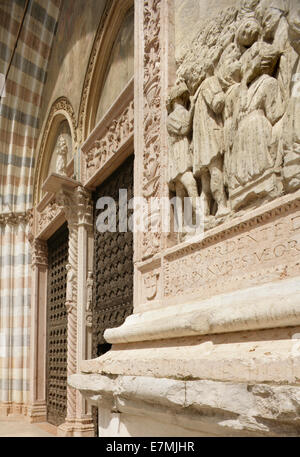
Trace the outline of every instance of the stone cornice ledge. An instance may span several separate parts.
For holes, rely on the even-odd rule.
[[[144,417],[149,416],[165,423],[170,423],[208,436],[217,435],[223,435],[291,436],[300,436],[300,428],[299,409],[300,405],[300,388],[292,386],[280,386],[261,384],[216,382],[207,380],[199,381],[180,381],[172,379],[158,379],[150,377],[139,377],[125,376],[109,377],[98,374],[85,375],[75,374],[68,378],[69,385],[78,390],[92,403],[118,414],[131,414]],[[239,399],[233,403],[232,398]]]
[[[216,296],[200,302],[183,304],[132,315],[127,318],[124,324],[120,327],[106,330],[104,336],[107,341],[112,344],[129,343],[145,341],[203,335],[284,327],[300,325],[300,277],[280,281]]]

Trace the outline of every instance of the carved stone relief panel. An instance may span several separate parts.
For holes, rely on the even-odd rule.
[[[268,204],[263,208],[259,208],[235,221],[231,221],[209,231],[203,239],[193,243],[186,243],[170,250],[164,255],[164,292],[166,303],[186,299],[203,299],[216,295],[236,290],[300,275],[300,195],[299,190],[295,196],[289,195]]]
[[[170,91],[167,103],[168,116],[167,127],[169,135],[169,189],[179,197],[199,197],[206,227],[211,227],[234,217],[242,210],[253,209],[286,193],[293,192],[300,188],[299,123],[300,114],[299,107],[300,92],[298,78],[300,74],[299,57],[299,41],[300,37],[299,20],[299,3],[282,0],[241,0],[221,12],[205,23],[200,22],[200,27],[195,30],[195,37],[185,54],[178,61],[176,83]]]
[[[53,199],[49,201],[49,202],[41,211],[37,211],[37,234],[39,235],[45,231],[49,226],[52,223],[63,213],[63,208],[57,202],[54,196]]]
[[[134,108],[133,101],[130,101],[123,111],[113,119],[105,129],[101,128],[99,130],[99,135],[95,135],[95,137],[91,143],[87,148],[83,148],[83,152],[85,156],[86,168],[86,181],[89,181],[97,171],[105,166],[113,156],[117,154],[126,143],[133,137],[134,121]]]

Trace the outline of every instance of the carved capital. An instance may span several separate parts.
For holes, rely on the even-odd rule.
[[[81,186],[79,186],[75,189],[69,190],[71,189],[62,188],[56,195],[56,203],[61,206],[61,207],[64,212],[70,229],[78,227],[78,225],[92,225],[92,209],[91,198],[90,193]]]
[[[55,202],[56,200],[56,204],[60,205],[65,214],[65,216],[70,227],[71,226],[77,225],[78,219],[78,211],[76,197],[76,191],[72,190],[62,189],[56,194]]]
[[[0,214],[0,225],[10,225],[15,226],[23,223],[24,224],[28,223],[29,219],[29,215],[28,211],[26,212],[11,212]]]

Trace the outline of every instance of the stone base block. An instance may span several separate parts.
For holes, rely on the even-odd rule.
[[[62,437],[94,437],[94,426],[91,419],[86,419],[78,420],[74,419],[74,421],[67,421],[57,428],[57,436]]]
[[[14,417],[23,416],[27,416],[28,412],[28,408],[27,405],[14,403],[10,402],[3,402],[5,403],[0,403],[0,417],[7,417],[11,416]]]
[[[94,374],[92,375],[72,375],[68,382],[74,387],[78,389],[86,396],[94,399],[98,398],[98,407],[102,408],[99,425],[99,436],[216,436],[300,436],[300,420],[299,416],[300,398],[300,387],[285,385],[219,382],[206,380],[184,381],[163,378],[118,376],[114,381],[104,376]],[[111,406],[107,403],[111,398]]]
[[[41,402],[39,403],[35,403],[31,405],[29,405],[28,410],[28,419],[30,423],[38,423],[47,422],[47,417],[46,406],[45,402]]]

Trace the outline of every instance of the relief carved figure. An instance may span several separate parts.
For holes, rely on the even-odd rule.
[[[289,27],[288,31],[290,43],[293,49],[292,71],[290,87],[290,99],[285,119],[284,128],[284,184],[287,191],[294,191],[300,188],[300,6],[299,4],[291,2],[291,9],[288,18],[288,23]]]
[[[279,53],[273,46],[266,43],[258,42],[246,52],[247,56],[242,70],[243,76],[240,93],[239,116],[232,149],[232,156],[230,160],[228,181],[229,185],[229,196],[232,197],[233,209],[237,209],[245,199],[252,198],[254,193],[258,198],[274,190],[264,185],[261,189],[258,183],[256,188],[244,193],[242,197],[235,198],[235,193],[240,188],[261,179],[265,172],[273,168],[277,159],[278,143],[273,141],[273,127],[283,115],[283,105],[278,81],[271,76],[279,57]]]
[[[225,100],[225,96],[218,78],[212,74],[214,70],[209,63],[206,71],[207,77],[200,87],[198,92],[193,125],[193,142],[194,152],[193,169],[195,176],[199,176],[201,181],[202,191],[201,196],[202,200],[204,215],[209,216],[211,209],[211,194],[217,205],[217,216],[222,216],[228,212],[226,205],[226,199],[223,181],[223,161],[222,157],[224,152],[222,112],[224,108]]]
[[[228,179],[230,175],[230,160],[232,156],[232,151],[234,135],[236,129],[238,104],[240,99],[241,73],[241,64],[239,60],[240,55],[233,43],[232,45],[227,48],[227,52],[221,58],[218,73],[218,77],[222,88],[225,94],[225,101],[223,113],[223,121],[224,129],[223,133],[224,141],[224,183],[227,190],[229,184]]]
[[[176,196],[182,199],[187,195],[193,200],[198,196],[197,184],[192,172],[193,163],[189,139],[188,137],[191,131],[192,123],[192,117],[194,110],[194,100],[192,100],[190,111],[185,107],[187,100],[188,90],[185,83],[181,83],[174,87],[168,102],[170,113],[167,122],[167,128],[170,138],[170,145],[171,155],[169,165],[169,184],[171,189],[175,190]]]
[[[60,175],[66,176],[67,174],[66,168],[67,166],[67,162],[68,148],[67,143],[63,135],[60,135],[57,142],[57,147],[56,152],[57,156],[56,163],[56,173]]]
[[[132,100],[118,118],[113,120],[106,130],[101,132],[101,134],[84,153],[86,158],[87,178],[90,178],[97,170],[105,165],[108,160],[110,160],[113,155],[117,153],[124,143],[130,139],[133,133],[134,111]]]
[[[174,165],[174,145],[177,141],[190,146],[181,163],[184,168],[190,169],[190,161],[193,160],[193,174],[196,184],[189,177],[194,189],[199,188],[205,224],[210,227],[237,216],[239,211],[254,208],[287,192],[292,192],[300,188],[300,86],[299,40],[300,34],[300,0],[240,0],[235,7],[223,10],[202,27],[196,34],[190,48],[178,63],[176,85],[185,83],[188,90],[181,105],[186,113],[187,131],[181,136],[167,125],[170,138],[170,167]],[[170,174],[170,189],[176,177]],[[188,99],[191,106],[188,110]]]

